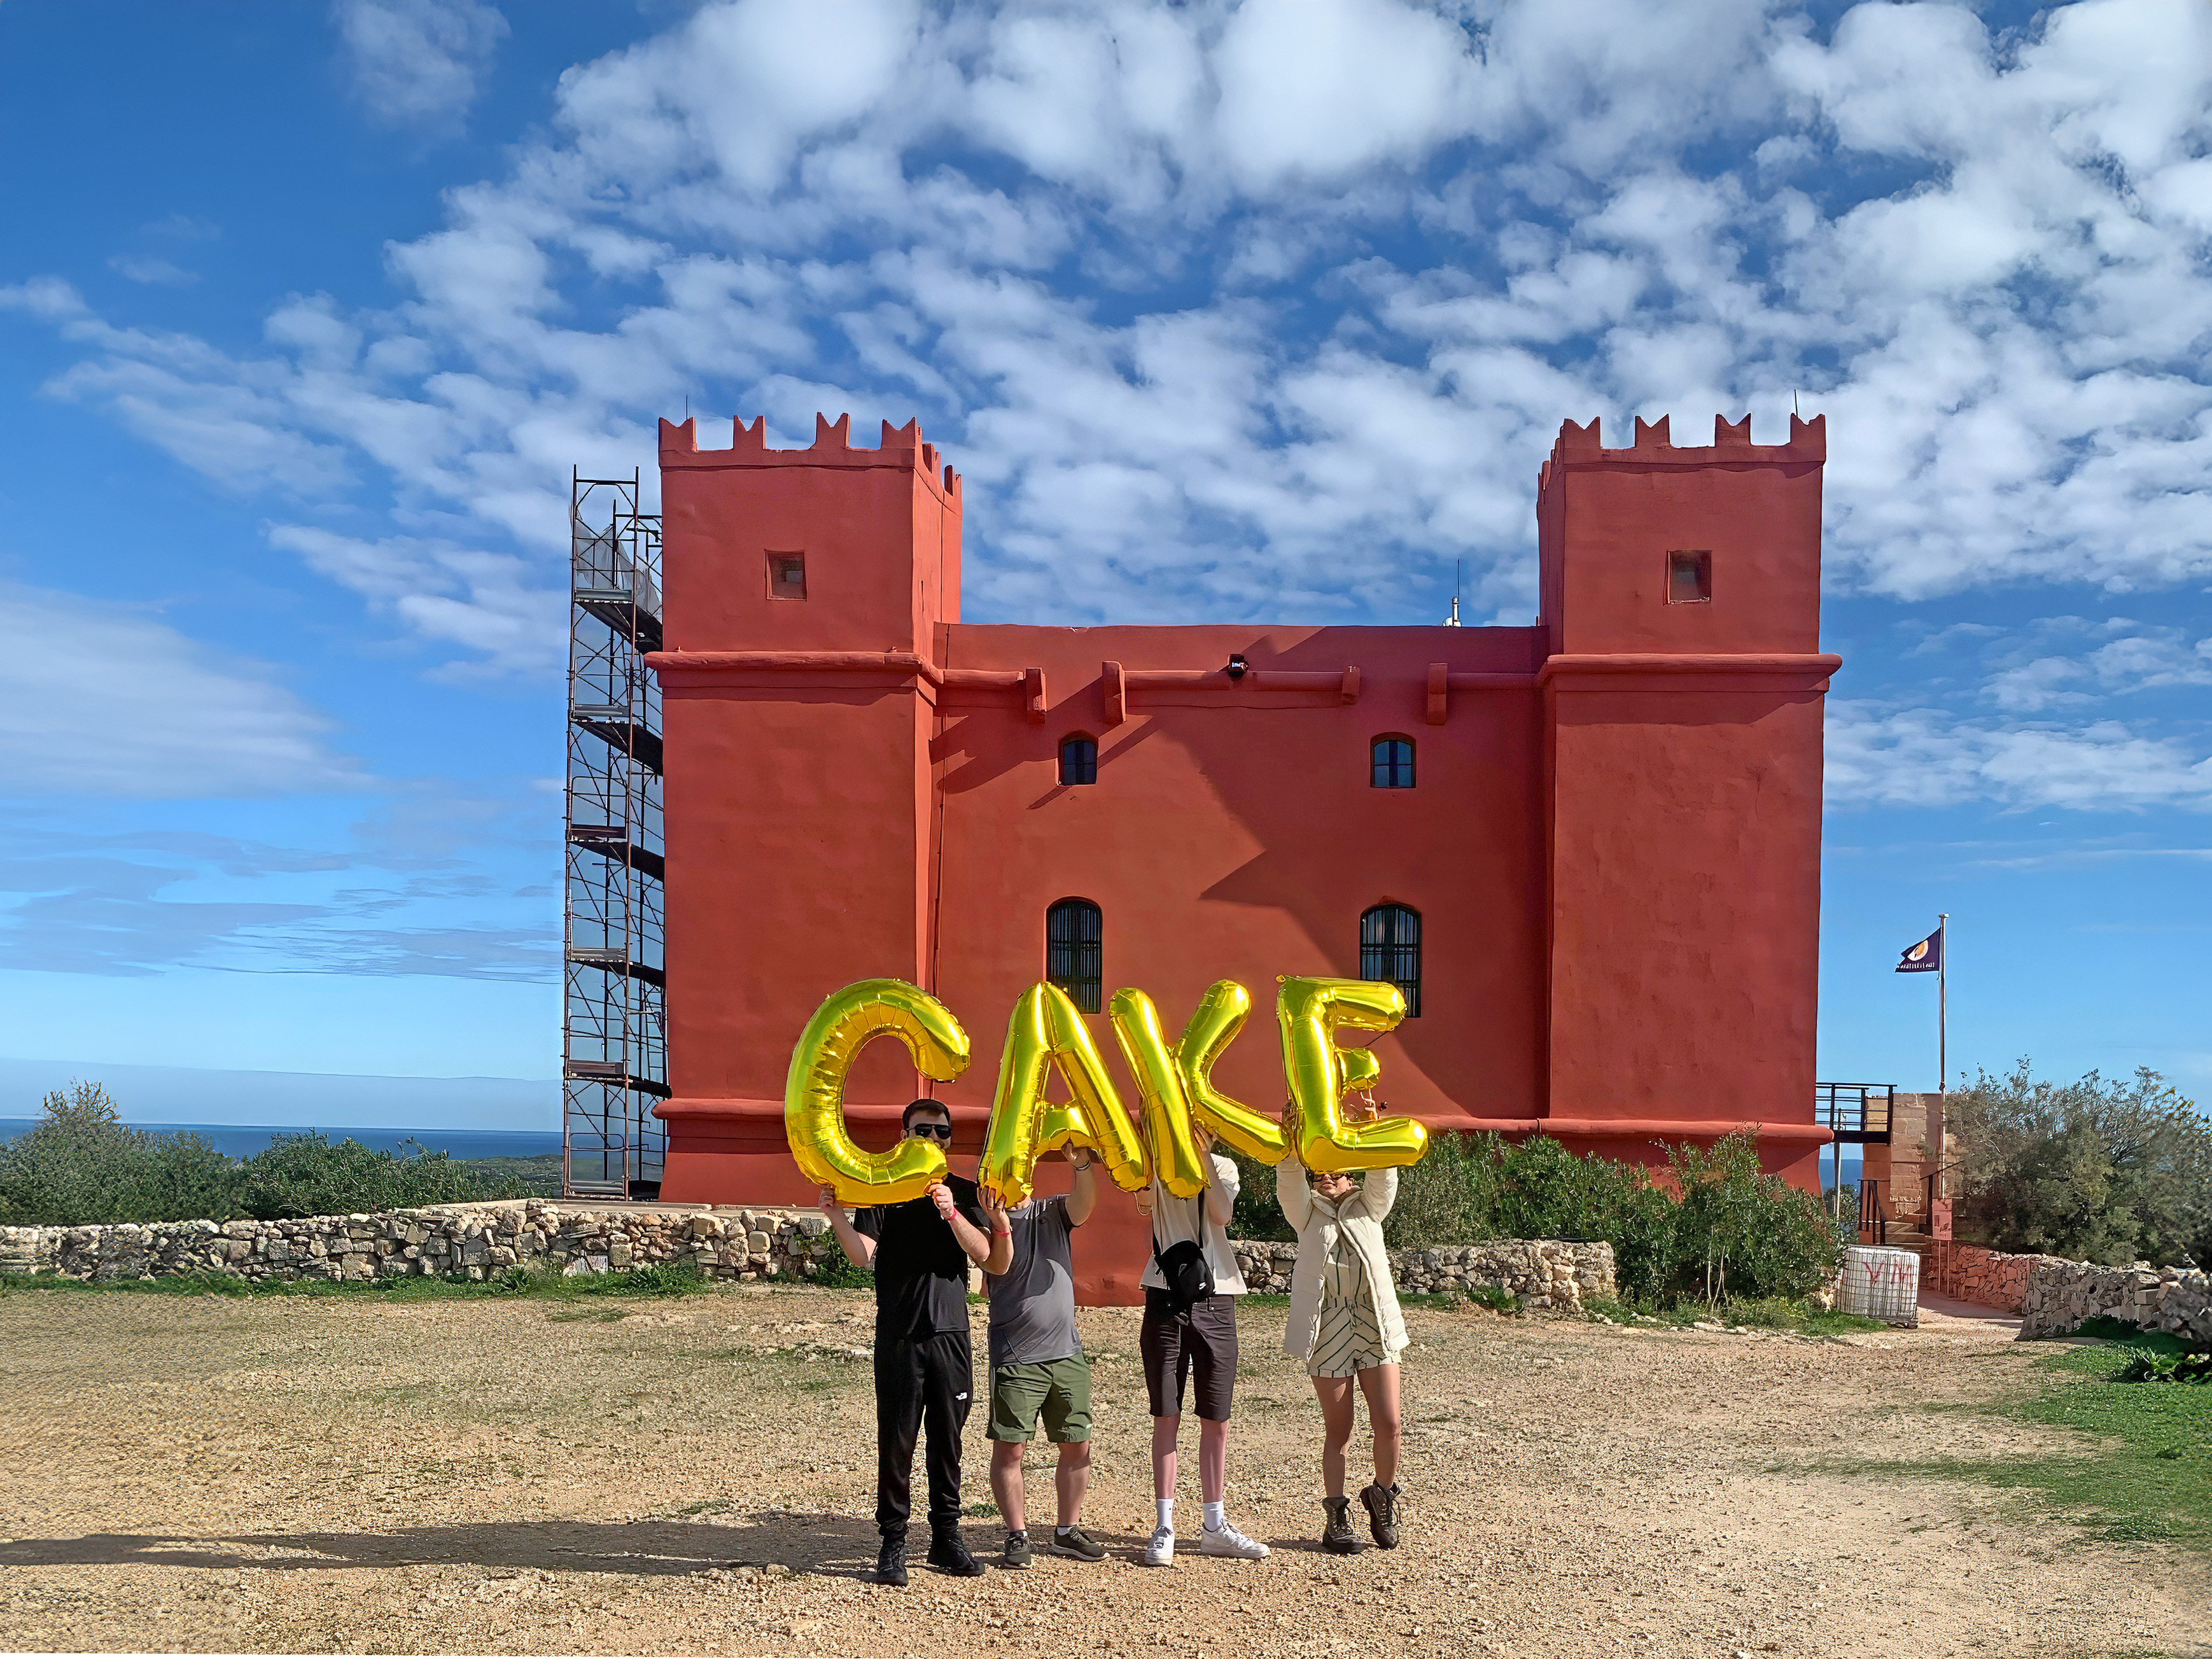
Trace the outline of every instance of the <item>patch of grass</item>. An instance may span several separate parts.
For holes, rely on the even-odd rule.
[[[1889,1328],[1878,1321],[1832,1310],[1821,1310],[1796,1297],[1739,1298],[1722,1304],[1717,1312],[1694,1302],[1669,1306],[1594,1299],[1585,1302],[1585,1312],[1624,1324],[1654,1325],[1668,1328],[1686,1328],[1701,1321],[1717,1321],[1725,1326],[1765,1330],[1787,1330],[1819,1337],[1835,1337],[1848,1334],[1880,1331]]]
[[[2037,1360],[2044,1387],[1989,1401],[1982,1410],[2039,1425],[2073,1431],[2094,1442],[2081,1450],[2023,1457],[1857,1466],[1866,1472],[1975,1481],[2036,1501],[2101,1540],[2118,1542],[2166,1542],[2212,1553],[2212,1389],[2142,1386],[2119,1380],[2136,1352],[2179,1353],[2185,1345],[2125,1328],[2130,1334],[2126,1345],[2075,1344]]]
[[[1469,1287],[1467,1300],[1498,1314],[1516,1314],[1521,1310],[1520,1298],[1511,1291],[1501,1286],[1480,1285]]]
[[[617,1322],[629,1316],[628,1309],[564,1309],[553,1311],[547,1315],[549,1322],[588,1322],[604,1323]]]

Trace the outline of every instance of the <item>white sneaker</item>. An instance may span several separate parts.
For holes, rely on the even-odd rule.
[[[1168,1566],[1173,1564],[1175,1553],[1175,1534],[1170,1528],[1159,1527],[1152,1533],[1139,1558],[1141,1564],[1149,1566]]]
[[[1271,1553],[1268,1547],[1248,1537],[1232,1525],[1225,1524],[1218,1529],[1208,1528],[1202,1530],[1200,1549],[1203,1555],[1251,1560],[1266,1559]]]

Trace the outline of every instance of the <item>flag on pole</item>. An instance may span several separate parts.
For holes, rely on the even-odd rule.
[[[1944,927],[1940,924],[1936,930],[1904,951],[1894,972],[1909,973],[1940,971],[1942,966]]]

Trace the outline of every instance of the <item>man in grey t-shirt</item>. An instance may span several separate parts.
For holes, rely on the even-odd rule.
[[[1058,1522],[1049,1547],[1053,1553],[1084,1560],[1102,1560],[1105,1550],[1078,1524],[1090,1473],[1091,1377],[1076,1326],[1071,1252],[1073,1231],[1088,1219],[1096,1202],[1095,1158],[1086,1149],[1070,1152],[1076,1170],[1066,1198],[1034,1199],[1006,1212],[1012,1231],[1012,1258],[1005,1272],[986,1277],[990,1309],[989,1346],[992,1384],[988,1434],[993,1443],[991,1483],[1008,1529],[1002,1565],[1026,1568],[1035,1554],[1026,1530],[1022,1458],[1040,1418],[1060,1454],[1056,1475]]]

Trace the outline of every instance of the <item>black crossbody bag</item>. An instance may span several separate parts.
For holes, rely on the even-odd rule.
[[[1155,1237],[1152,1253],[1169,1297],[1180,1311],[1216,1293],[1213,1276],[1202,1244],[1197,1241],[1182,1241],[1163,1251]]]

